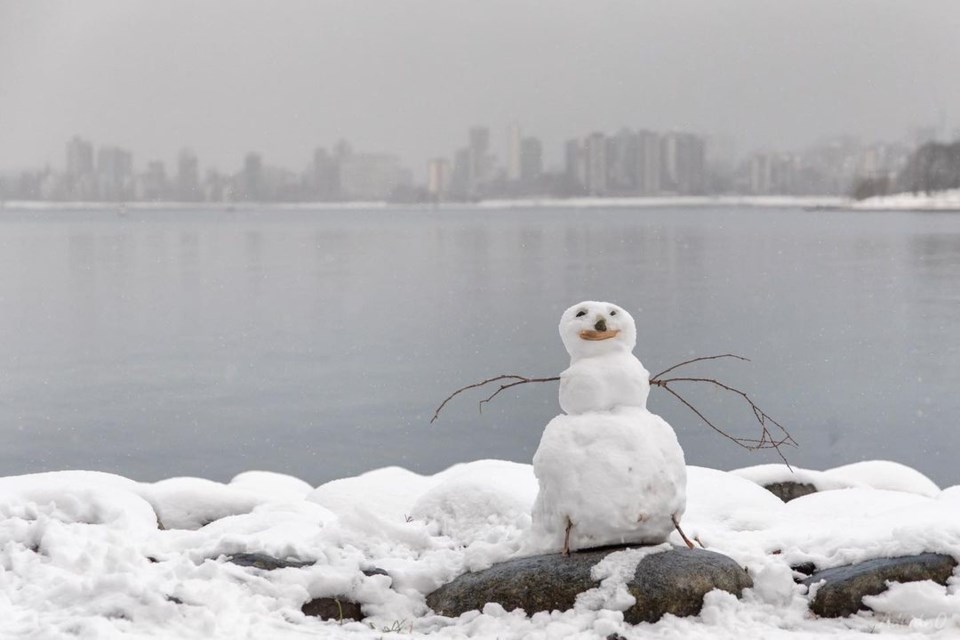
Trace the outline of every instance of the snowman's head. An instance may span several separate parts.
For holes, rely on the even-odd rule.
[[[636,328],[634,320],[629,313],[617,305],[606,302],[584,301],[567,309],[562,315],[559,327],[560,334],[565,347],[572,359],[597,356],[617,352],[631,352],[636,344]]]

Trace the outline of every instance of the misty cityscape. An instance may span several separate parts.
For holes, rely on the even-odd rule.
[[[563,166],[545,167],[543,142],[539,137],[525,135],[519,125],[513,123],[506,130],[505,158],[494,154],[490,127],[476,126],[468,130],[464,144],[449,156],[429,159],[424,182],[415,180],[413,171],[395,154],[355,149],[346,139],[330,147],[316,147],[311,160],[300,170],[276,166],[257,151],[245,155],[238,170],[226,171],[202,166],[196,153],[187,147],[180,151],[171,170],[164,161],[155,159],[138,166],[130,149],[100,144],[76,135],[66,143],[63,170],[49,167],[0,175],[0,199],[75,202],[182,202],[186,203],[277,202],[384,202],[403,203],[475,202],[488,199],[606,197],[655,197],[731,195],[836,196],[867,196],[887,192],[893,184],[905,189],[903,174],[915,151],[943,137],[937,126],[914,130],[911,142],[864,143],[854,136],[837,136],[801,151],[756,152],[737,162],[721,144],[699,133],[621,129],[613,133],[593,132],[567,140],[562,148]]]

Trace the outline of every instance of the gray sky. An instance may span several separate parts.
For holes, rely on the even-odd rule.
[[[802,146],[824,135],[851,131],[871,138],[898,139],[915,126],[945,123],[950,131],[960,126],[960,3],[955,0],[729,0],[651,2],[472,0],[336,1],[144,0],[22,1],[0,0],[0,170],[64,162],[64,144],[72,134],[133,149],[137,167],[154,158],[172,162],[180,146],[196,149],[202,165],[237,170],[246,151],[261,150],[267,162],[300,170],[318,145],[330,146],[342,136],[362,151],[395,151],[420,174],[426,157],[449,154],[465,142],[467,126],[480,123],[491,125],[494,150],[502,156],[506,125],[515,119],[527,133],[543,137],[549,161],[559,157],[561,140],[593,130],[613,131],[622,125],[660,129],[678,128],[731,137],[740,149]]]

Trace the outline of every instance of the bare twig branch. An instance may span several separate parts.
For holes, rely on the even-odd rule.
[[[480,401],[478,405],[481,413],[484,404],[489,402],[503,391],[522,384],[542,382],[559,381],[560,377],[556,375],[555,377],[537,378],[526,378],[510,383],[500,385],[496,391],[486,398]]]
[[[727,353],[718,355],[699,357],[684,361],[674,365],[663,371],[651,377],[650,383],[653,384],[664,375],[674,370],[683,366],[702,361],[706,361],[727,358],[734,358],[743,361],[749,362],[749,359],[740,355]]]
[[[774,449],[788,467],[791,467],[781,449],[782,446],[797,446],[796,442],[788,431],[778,422],[767,414],[743,391],[712,378],[687,376],[663,378],[663,376],[681,367],[698,362],[729,358],[750,362],[748,358],[735,354],[728,353],[718,355],[699,357],[678,363],[653,376],[650,380],[651,386],[663,388],[690,410],[709,427],[724,437],[747,450]],[[745,438],[732,435],[716,425],[671,386],[678,383],[700,383],[712,385],[738,396],[748,404],[761,429],[759,438]],[[503,374],[459,388],[447,397],[436,410],[430,422],[435,422],[448,402],[463,392],[493,383],[500,382],[496,390],[477,404],[482,414],[483,405],[491,401],[503,391],[523,384],[559,381],[560,376],[534,378],[512,374]],[[775,437],[768,425],[774,425],[780,433]]]
[[[773,448],[777,453],[790,469],[790,464],[781,450],[780,446],[797,446],[796,442],[788,431],[778,422],[760,409],[746,393],[742,391],[711,378],[693,377],[676,377],[664,379],[651,380],[651,385],[662,387],[688,407],[706,424],[722,435],[743,447],[752,450]],[[672,388],[668,385],[680,382],[690,382],[711,384],[741,397],[750,407],[761,428],[760,438],[740,438],[732,436],[717,427]],[[781,433],[781,437],[775,438],[767,426],[768,422],[776,426]]]
[[[505,385],[501,385],[499,389],[490,396],[479,403],[482,413],[482,405],[491,400],[502,391],[508,388],[522,384],[537,382],[543,382],[558,381],[560,376],[543,378],[530,378],[523,376],[508,374],[500,375],[472,384],[459,388],[448,396],[439,406],[436,410],[430,422],[431,424],[437,420],[441,411],[449,401],[458,395],[471,389],[478,388],[491,383],[506,380],[514,380],[514,382]]]

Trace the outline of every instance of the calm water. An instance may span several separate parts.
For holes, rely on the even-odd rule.
[[[639,323],[638,355],[652,373],[692,356],[734,351],[752,358],[752,363],[720,363],[694,369],[743,387],[801,443],[787,455],[794,464],[819,469],[863,459],[892,459],[917,467],[945,486],[960,482],[957,460],[960,429],[960,216],[948,214],[819,212],[721,209],[655,209],[247,211],[0,212],[0,474],[71,468],[98,469],[147,480],[187,474],[226,480],[242,470],[267,469],[296,475],[314,483],[391,464],[431,473],[459,461],[490,457],[529,462],[545,423],[558,412],[555,383],[523,387],[503,394],[479,416],[475,395],[450,404],[438,423],[428,424],[435,407],[454,388],[500,373],[556,375],[568,362],[555,328],[562,309],[583,299],[611,299],[631,311]],[[774,453],[742,451],[710,431],[663,391],[654,389],[649,405],[675,426],[690,463],[725,468],[776,461]],[[711,391],[691,391],[690,398],[719,422],[747,436],[753,432],[748,411]]]

